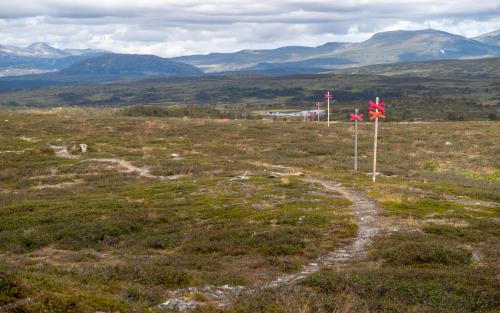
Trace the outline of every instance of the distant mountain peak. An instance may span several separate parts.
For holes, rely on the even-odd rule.
[[[374,34],[368,41],[379,40],[406,40],[414,38],[420,36],[426,36],[424,35],[433,36],[458,37],[461,37],[456,35],[446,32],[434,29],[424,29],[422,30],[400,30],[380,32]]]
[[[26,52],[30,53],[35,56],[46,57],[63,57],[68,55],[63,51],[58,49],[51,46],[47,43],[43,42],[34,42],[36,43],[31,44],[24,49]]]
[[[56,49],[54,48],[47,43],[45,42],[37,42],[33,43],[27,46],[26,48],[49,48]]]
[[[496,36],[500,36],[500,29],[484,34],[481,35],[474,38],[480,38]]]
[[[500,29],[499,29],[473,38],[473,39],[481,42],[487,44],[491,45],[500,46]]]
[[[3,45],[0,44],[0,56],[20,57],[24,57],[46,59],[57,59],[64,58],[72,56],[84,56],[88,55],[93,56],[97,54],[109,53],[108,51],[87,49],[58,49],[45,42],[35,42],[25,47],[19,47]]]

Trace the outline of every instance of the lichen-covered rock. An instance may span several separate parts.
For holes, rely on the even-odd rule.
[[[184,311],[188,310],[193,309],[200,305],[201,304],[197,301],[193,301],[189,300],[186,298],[172,298],[161,304],[159,306],[160,309],[167,309],[171,310]]]

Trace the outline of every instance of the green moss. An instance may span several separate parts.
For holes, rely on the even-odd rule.
[[[498,170],[493,173],[488,175],[484,175],[474,172],[471,171],[459,173],[462,175],[465,177],[478,180],[483,180],[489,182],[496,183],[500,183],[500,170],[499,172]]]

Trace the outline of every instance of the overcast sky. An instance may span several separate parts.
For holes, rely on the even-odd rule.
[[[383,0],[319,0],[315,1],[299,0],[251,0],[243,1],[237,0],[205,1],[183,0],[0,0],[0,44],[24,46],[37,41],[47,42],[58,48],[96,48],[129,53],[149,53],[164,56],[173,56],[214,52],[226,52],[248,49],[271,48],[288,45],[316,46],[331,41],[359,41],[367,39],[375,32],[400,29],[408,30],[434,28],[470,37],[500,29],[500,0],[411,0],[405,1]]]

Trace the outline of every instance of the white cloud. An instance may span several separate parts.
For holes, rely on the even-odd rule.
[[[271,48],[286,45],[319,45],[329,41],[360,41],[368,38],[375,32],[388,30],[434,28],[467,36],[474,36],[500,28],[500,5],[498,0],[484,0],[480,1],[464,0],[448,1],[412,0],[403,2],[391,0],[346,0],[342,1],[322,0],[278,0],[257,2],[230,0],[187,0],[183,1],[157,0],[25,0],[14,2],[0,1],[0,22],[1,44],[26,45],[36,41],[44,41],[62,48],[80,48],[89,47],[129,53],[149,53],[167,56],[247,49]]]

